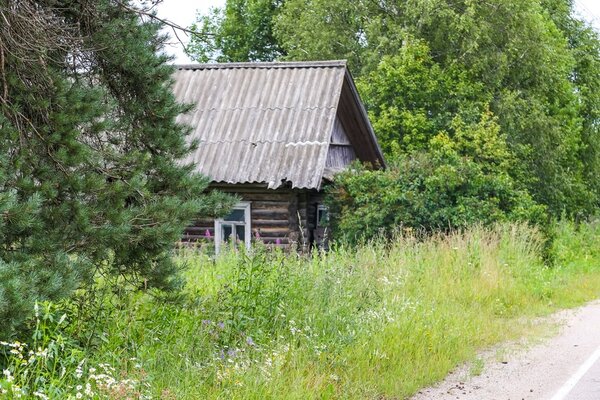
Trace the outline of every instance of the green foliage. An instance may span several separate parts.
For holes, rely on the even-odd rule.
[[[574,17],[569,3],[562,1],[501,0],[485,2],[435,0],[395,1],[380,3],[358,1],[348,8],[351,17],[337,18],[337,13],[347,1],[289,0],[283,5],[275,24],[275,35],[286,50],[288,59],[348,58],[354,73],[359,78],[361,91],[382,146],[389,154],[426,148],[428,140],[442,131],[449,131],[456,115],[472,124],[487,107],[494,112],[515,159],[509,174],[555,216],[589,214],[597,202],[596,181],[590,178],[597,165],[596,139],[598,104],[588,86],[595,87],[598,74],[598,36]]]
[[[453,120],[451,134],[441,133],[430,139],[427,147],[429,151],[397,156],[386,170],[368,170],[357,166],[338,175],[335,182],[329,187],[326,201],[331,211],[331,226],[334,237],[353,243],[376,236],[382,233],[389,237],[399,228],[428,231],[462,229],[474,224],[491,224],[502,221],[527,221],[533,223],[543,223],[544,207],[536,204],[527,192],[518,186],[508,173],[512,159],[504,136],[500,134],[500,129],[495,119],[489,112],[483,114],[477,125],[468,125],[460,117]]]
[[[597,33],[574,16],[572,1],[564,0],[496,0],[487,2],[435,0],[393,1],[285,0],[263,14],[259,24],[247,18],[236,31],[229,27],[236,19],[226,15],[223,19],[211,18],[211,29],[223,43],[212,42],[211,54],[234,54],[231,47],[243,50],[234,57],[225,56],[220,61],[272,60],[275,56],[287,60],[348,59],[381,145],[388,156],[429,150],[430,140],[442,132],[452,133],[454,119],[459,118],[469,124],[476,124],[481,113],[491,110],[496,117],[513,159],[508,173],[518,186],[526,189],[537,203],[544,205],[552,216],[582,217],[592,215],[599,203],[600,193],[597,177],[600,172],[600,152],[598,148],[598,120],[600,113],[600,41]],[[266,43],[281,50],[262,58],[249,56],[240,32],[256,30],[268,25],[269,38]],[[250,8],[251,1],[228,0],[225,9]],[[208,52],[195,50],[201,56]]]
[[[22,4],[15,8],[6,1],[0,1],[0,15],[10,23],[0,33],[2,64],[0,82],[0,228],[0,321],[0,338],[8,338],[32,309],[35,300],[57,299],[67,295],[98,272],[124,274],[140,286],[168,289],[177,286],[170,252],[185,226],[196,214],[221,213],[231,201],[221,195],[204,195],[208,179],[193,173],[192,165],[183,165],[179,160],[193,148],[186,141],[187,128],[176,123],[175,117],[188,107],[176,103],[171,91],[173,67],[166,65],[167,57],[159,55],[164,38],[158,35],[159,24],[141,21],[139,15],[123,5],[108,1],[91,2],[53,1]],[[24,43],[25,36],[11,30],[27,29],[31,41]]]
[[[100,280],[94,291],[80,292],[80,300],[66,302],[61,306],[41,305],[38,319],[30,320],[35,334],[19,352],[27,359],[29,350],[57,349],[54,357],[24,365],[17,354],[6,353],[3,366],[23,388],[38,390],[56,400],[85,391],[88,382],[94,398],[244,398],[255,399],[308,398],[404,398],[443,377],[458,364],[473,358],[477,350],[539,330],[539,321],[532,325],[526,321],[565,306],[574,306],[596,297],[600,288],[599,225],[561,223],[555,227],[555,266],[545,266],[540,254],[543,245],[540,233],[524,225],[498,225],[491,228],[473,227],[461,233],[434,235],[424,240],[406,232],[390,241],[375,241],[353,248],[337,247],[327,253],[306,257],[258,248],[249,253],[225,252],[215,259],[188,249],[179,254],[176,262],[187,265],[187,285],[177,304],[130,289],[114,292]],[[8,380],[0,376],[0,386],[6,391]]]
[[[360,74],[364,63],[365,51],[370,46],[369,39],[366,35],[365,28],[366,16],[377,18],[369,13],[369,3],[364,1],[322,0],[285,0],[278,15],[274,22],[274,35],[278,42],[285,51],[284,60],[314,60],[347,59],[355,72]],[[373,20],[373,25],[382,21]]]
[[[272,255],[268,254],[264,248],[257,247],[254,252],[248,253],[244,252],[234,256],[236,265],[230,278],[230,284],[220,295],[221,316],[219,320],[223,321],[231,341],[236,333],[245,332],[247,337],[257,337],[262,336],[274,326],[273,322],[278,320],[278,314],[282,313],[281,306],[286,289],[286,273],[292,261],[284,259],[285,255],[279,251]]]
[[[468,81],[462,72],[449,68],[443,68],[433,60],[429,46],[422,40],[408,38],[397,54],[384,56],[375,70],[359,79],[357,85],[365,100],[373,126],[383,150],[390,156],[418,151],[428,150],[431,139],[441,132],[454,129],[453,124],[457,117],[467,122],[477,123],[483,112],[489,111],[489,105],[485,97],[481,95],[483,84]]]
[[[213,8],[209,15],[201,16],[195,25],[190,28],[196,32],[186,50],[195,60],[202,62],[214,61],[221,62],[260,61],[271,61],[284,54],[283,49],[275,39],[273,35],[273,22],[284,0],[232,0],[227,2],[224,8]]]
[[[142,376],[141,365],[137,362],[132,365],[133,373],[119,376],[115,367],[105,363],[94,365],[88,362],[85,349],[75,340],[78,332],[74,332],[75,324],[69,319],[68,314],[61,306],[46,302],[41,304],[35,303],[34,328],[31,341],[24,343],[18,341],[10,342],[0,342],[0,366],[3,371],[0,381],[0,394],[3,399],[33,398],[42,399],[113,399],[118,397],[135,398],[148,398],[146,385],[140,380]],[[134,358],[128,362],[136,362]]]

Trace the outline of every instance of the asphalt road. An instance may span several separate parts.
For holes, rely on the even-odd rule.
[[[564,398],[566,400],[600,400],[600,361],[591,359],[590,362],[589,368],[584,374],[583,372],[579,375],[575,375],[573,381],[573,385],[564,386],[565,393]],[[556,393],[554,400],[559,400],[562,393]],[[583,365],[584,369],[588,365]],[[600,354],[600,348],[599,350],[597,354]]]
[[[600,400],[600,301],[575,310],[563,311],[551,317],[551,321],[559,325],[556,334],[536,344],[524,346],[515,344],[498,349],[493,349],[479,355],[484,363],[483,371],[478,376],[473,376],[471,367],[467,365],[460,367],[439,384],[434,387],[424,389],[412,400]]]

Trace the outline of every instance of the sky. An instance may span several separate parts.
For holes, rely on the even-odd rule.
[[[198,12],[204,14],[208,12],[211,7],[218,7],[224,5],[225,0],[164,0],[158,7],[158,15],[181,26],[186,27],[194,23]],[[574,0],[578,14],[592,24],[600,31],[600,0]],[[172,35],[172,44],[165,50],[170,54],[174,55],[176,58],[174,62],[179,64],[190,63],[191,61],[183,52],[182,44]],[[178,33],[179,37],[184,41],[188,39],[185,33]]]

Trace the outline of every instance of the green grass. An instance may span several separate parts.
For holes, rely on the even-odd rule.
[[[89,363],[105,362],[149,385],[147,392],[152,398],[195,399],[202,398],[245,399],[359,399],[370,398],[401,399],[440,379],[461,362],[474,361],[474,375],[484,365],[477,364],[477,350],[532,333],[531,319],[564,307],[573,307],[600,296],[600,227],[596,224],[583,225],[577,230],[569,223],[557,224],[551,255],[553,267],[546,266],[541,256],[542,242],[537,231],[523,226],[505,225],[494,229],[474,228],[467,232],[419,240],[407,234],[390,243],[374,242],[355,249],[342,248],[309,257],[257,249],[252,254],[228,253],[216,259],[189,250],[180,252],[178,259],[186,268],[187,286],[175,303],[138,293],[101,294],[89,315],[72,321],[72,335],[80,339],[93,331],[87,343]]]

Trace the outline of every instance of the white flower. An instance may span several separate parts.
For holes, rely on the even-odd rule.
[[[79,399],[83,398],[83,394],[80,392],[79,392],[76,394],[76,398]]]
[[[33,395],[40,398],[40,399],[47,400],[49,399],[48,396],[41,392],[37,391],[33,393]]]
[[[4,370],[3,371],[4,376],[5,374],[6,379],[8,382],[12,382],[14,379],[14,378],[11,373],[10,370],[6,369]]]

